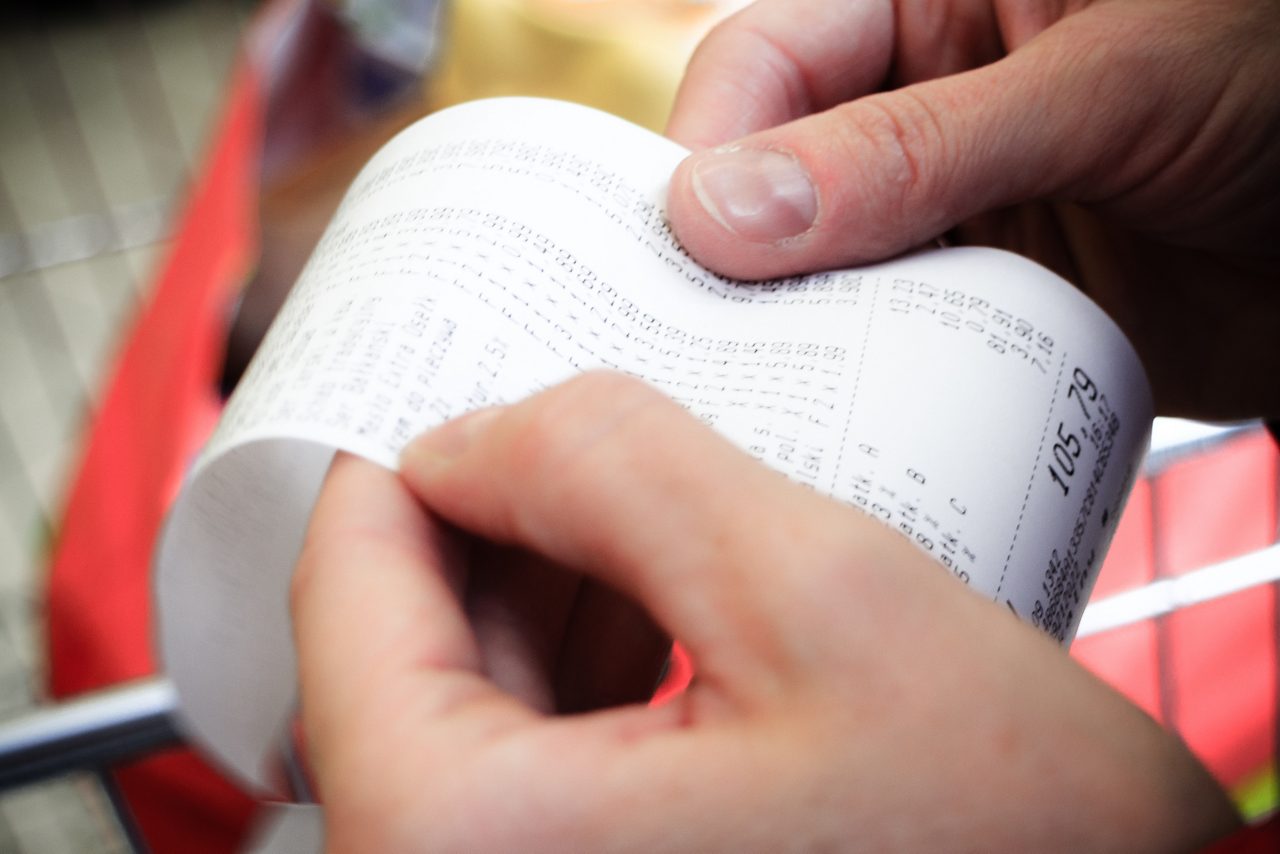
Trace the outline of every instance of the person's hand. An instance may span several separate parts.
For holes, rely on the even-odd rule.
[[[1093,297],[1125,329],[1146,361],[1161,412],[1219,418],[1280,414],[1280,348],[1274,344],[1280,311],[1280,6],[1271,0],[1206,3],[1196,0],[930,2],[762,0],[729,19],[707,37],[689,64],[667,133],[698,151],[673,175],[668,211],[674,232],[694,257],[727,276],[755,279],[882,259],[951,231],[952,241],[1010,248],[1057,270]]]
[[[293,588],[305,731],[332,851],[691,851],[868,850],[1095,851],[1190,850],[1232,828],[1235,818],[1223,794],[1176,740],[1072,662],[1059,648],[1000,608],[974,595],[897,534],[865,516],[788,481],[743,454],[654,390],[618,375],[582,377],[513,406],[469,415],[415,441],[403,459],[401,477],[354,458],[338,459],[318,503]],[[607,607],[571,607],[564,580],[587,579],[638,605],[691,652],[698,674],[687,692],[660,708],[634,703],[652,689],[652,644],[633,649],[634,638],[654,637],[635,614],[614,626]],[[572,685],[574,714],[552,714],[563,685]]]

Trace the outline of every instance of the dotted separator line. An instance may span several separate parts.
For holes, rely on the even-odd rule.
[[[998,600],[1002,592],[1015,547],[1029,502],[1030,496],[1045,445],[1048,429],[1053,417],[1068,354],[1064,350],[1060,363],[1039,444],[1013,534],[1008,552],[994,596]]]
[[[870,288],[871,294],[866,316],[866,322],[857,361],[854,370],[854,375],[845,424],[832,473],[831,495],[839,497],[838,486],[843,460],[852,422],[853,411],[857,401],[861,375],[873,327],[872,323],[874,316],[881,282],[878,276],[874,281],[874,287]],[[867,281],[863,279],[863,289]]]

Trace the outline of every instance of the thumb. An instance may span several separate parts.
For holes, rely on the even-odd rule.
[[[668,213],[674,233],[696,259],[720,273],[743,279],[768,278],[877,260],[916,247],[978,213],[1036,198],[1095,191],[1080,184],[1098,173],[1099,158],[1108,150],[1133,150],[1117,136],[1140,134],[1147,113],[1142,92],[1123,91],[1116,66],[1083,51],[1064,51],[1048,39],[982,68],[859,99],[691,156],[676,169],[669,192]],[[1129,79],[1129,90],[1142,88]]]

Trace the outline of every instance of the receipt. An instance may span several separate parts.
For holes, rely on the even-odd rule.
[[[1032,262],[1005,252],[977,248],[933,249],[878,265],[765,283],[737,283],[702,269],[674,241],[662,212],[666,180],[685,152],[669,141],[588,108],[534,99],[501,99],[464,105],[426,118],[389,143],[356,179],[188,477],[161,538],[156,569],[161,654],[192,738],[243,779],[267,788],[275,772],[275,746],[293,711],[296,689],[286,590],[312,507],[334,450],[348,450],[391,468],[409,438],[467,410],[521,398],[585,370],[603,367],[636,375],[660,389],[764,463],[884,522],[934,558],[942,570],[1065,643],[1073,634],[1147,442],[1153,405],[1141,363],[1115,324],[1072,286]]]

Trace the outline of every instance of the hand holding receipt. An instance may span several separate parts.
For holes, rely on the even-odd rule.
[[[1062,640],[1072,632],[1146,439],[1152,408],[1137,357],[1109,320],[1068,285],[1015,255],[974,249],[938,250],[863,269],[765,285],[734,283],[699,268],[670,238],[658,207],[665,179],[682,150],[657,136],[587,109],[548,101],[482,101],[427,118],[392,142],[358,178],[226,411],[174,511],[158,560],[164,649],[194,725],[236,769],[264,783],[263,762],[292,703],[292,662],[283,594],[314,496],[335,447],[392,467],[404,443],[426,428],[477,407],[517,400],[586,369],[607,368],[642,377],[760,460],[889,524],[969,585]],[[250,679],[267,712],[228,693]]]
[[[409,442],[396,475],[346,453],[337,458],[317,503],[292,588],[304,718],[331,850],[827,850],[1194,851],[1238,825],[1225,794],[1175,739],[1073,665],[1047,637],[1068,638],[1115,515],[1150,398],[1113,326],[1062,295],[1059,281],[998,253],[937,253],[746,290],[683,263],[684,251],[722,274],[762,279],[886,259],[946,231],[958,243],[1003,246],[1061,272],[1117,319],[1144,358],[1161,412],[1223,418],[1278,416],[1274,228],[1280,171],[1272,139],[1279,100],[1264,86],[1280,63],[1274,3],[1231,2],[840,4],[761,0],[716,28],[693,58],[668,132],[696,151],[673,173],[664,213],[684,250],[634,220],[649,211],[591,164],[662,201],[630,167],[652,156],[611,137],[576,153],[568,172],[594,189],[576,195],[650,254],[588,230],[582,244],[556,230],[565,213],[545,191],[521,219],[554,255],[548,291],[517,288],[521,239],[489,240],[497,268],[474,293],[521,332],[479,341],[453,400],[466,414]],[[698,669],[686,694],[659,708],[642,708],[646,651],[679,637]],[[491,395],[497,375],[532,363],[523,335],[588,375]],[[480,314],[453,312],[430,350],[433,363]],[[463,288],[483,271],[468,260],[443,288]],[[446,214],[456,249],[465,233],[460,202]],[[528,168],[499,157],[515,196]],[[487,157],[505,146],[482,142],[467,153]],[[542,177],[565,171],[538,153]],[[596,134],[565,118],[568,136]]]

